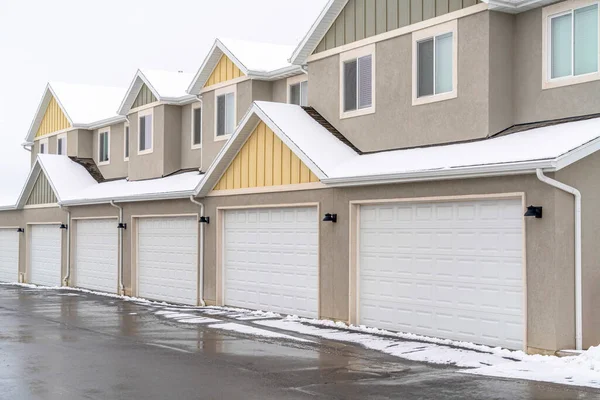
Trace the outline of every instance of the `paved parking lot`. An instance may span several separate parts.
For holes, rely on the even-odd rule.
[[[351,344],[312,338],[304,342],[300,336],[288,341],[273,330],[275,338],[211,328],[202,324],[185,324],[161,317],[160,312],[169,306],[139,303],[78,292],[47,290],[0,285],[0,398],[15,399],[312,399],[593,399],[600,398],[600,391],[533,382],[478,377],[459,373],[457,369],[407,361]],[[225,318],[218,315],[211,315],[215,319]]]

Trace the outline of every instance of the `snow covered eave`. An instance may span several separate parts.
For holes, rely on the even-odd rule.
[[[188,95],[181,97],[162,97],[158,100],[164,104],[175,105],[183,105],[190,104],[196,101],[197,101],[197,96],[193,95],[188,94]]]
[[[540,7],[555,3],[559,0],[490,0],[482,0],[489,5],[489,10],[499,11],[507,13],[516,14]]]
[[[255,71],[249,71],[249,77],[253,79],[271,81],[285,78],[305,73],[301,66],[297,65],[292,65],[276,70],[267,72]]]
[[[146,194],[133,196],[111,197],[112,198],[95,199],[67,200],[59,202],[58,204],[64,206],[77,206],[92,205],[109,204],[112,200],[116,203],[126,203],[148,201],[174,200],[179,199],[186,199],[193,195],[194,195],[195,190],[190,190],[165,193]]]
[[[546,172],[553,172],[557,170],[556,164],[555,160],[537,160],[532,162],[499,164],[480,166],[470,166],[453,168],[390,174],[373,175],[349,177],[327,178],[321,179],[321,182],[332,187],[342,187],[372,185],[429,181],[475,178],[514,175],[535,174],[537,169],[542,169]]]
[[[70,130],[77,129],[92,130],[101,128],[115,124],[125,122],[127,121],[126,117],[121,115],[91,123],[74,123],[72,127],[68,129]]]

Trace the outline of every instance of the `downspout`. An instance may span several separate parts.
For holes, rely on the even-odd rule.
[[[582,204],[580,191],[575,188],[545,176],[542,169],[537,169],[536,173],[539,180],[549,185],[573,195],[575,199],[575,292],[576,324],[575,328],[576,350],[582,350],[583,345],[582,340],[582,218],[581,214]]]
[[[119,210],[119,225],[118,229],[119,251],[119,263],[118,267],[119,271],[119,278],[120,284],[119,282],[120,295],[125,295],[124,280],[124,247],[123,228],[119,227],[123,225],[123,208],[115,203],[112,199],[109,204]]]
[[[71,213],[69,209],[64,209],[62,205],[59,204],[59,208],[67,213],[67,227],[66,231],[67,237],[67,271],[66,275],[63,280],[64,286],[69,286],[69,282],[71,269],[71,265],[70,261],[71,257],[71,236],[70,232],[71,220]]]
[[[200,235],[200,247],[199,274],[199,297],[200,305],[204,307],[206,304],[204,300],[204,289],[203,285],[204,281],[204,244],[205,228],[205,224],[201,222]],[[204,216],[204,204],[195,200],[194,195],[190,195],[190,201],[200,207],[200,216]]]

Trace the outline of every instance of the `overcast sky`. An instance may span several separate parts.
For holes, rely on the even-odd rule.
[[[29,170],[30,154],[20,146],[26,135],[47,82],[56,81],[128,87],[138,67],[196,72],[216,37],[225,37],[283,44],[295,44],[302,38],[328,0],[126,0],[83,1],[79,0],[0,0],[0,205],[19,193]]]

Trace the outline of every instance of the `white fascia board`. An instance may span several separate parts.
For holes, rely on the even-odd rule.
[[[289,77],[290,76],[298,75],[303,73],[306,74],[306,70],[305,72],[300,65],[292,65],[272,71],[267,72],[255,71],[249,71],[248,76],[253,79],[271,81]]]
[[[185,191],[180,191],[169,193],[147,194],[135,196],[112,197],[112,198],[96,199],[68,200],[59,202],[60,205],[65,206],[77,206],[90,205],[109,204],[112,200],[116,203],[125,203],[134,202],[153,201],[182,199],[188,198],[195,193],[195,190],[189,190]]]
[[[590,155],[600,150],[600,138],[597,138],[556,158],[555,163],[555,167],[556,171],[560,170]]]
[[[500,164],[481,166],[442,169],[405,173],[336,178],[327,178],[320,180],[329,186],[336,187],[355,186],[428,181],[459,179],[512,175],[533,174],[538,168],[550,172],[555,171],[555,165],[553,160],[541,160],[529,162]]]
[[[127,120],[126,116],[119,115],[119,116],[112,117],[107,119],[88,124],[74,124],[71,129],[78,129],[93,130],[105,127],[119,123],[126,122]]]
[[[500,11],[502,12],[515,14],[523,12],[539,7],[551,4],[560,1],[558,0],[527,0],[518,2],[497,0],[483,0],[484,3],[488,3],[490,10]]]
[[[192,103],[196,101],[197,101],[197,96],[193,95],[188,94],[188,95],[180,97],[164,97],[160,98],[160,101],[166,104],[175,105],[184,105]]]
[[[340,13],[347,4],[348,0],[329,0],[305,36],[294,51],[289,61],[291,64],[300,65],[305,64],[308,57],[313,51],[335,21]]]

